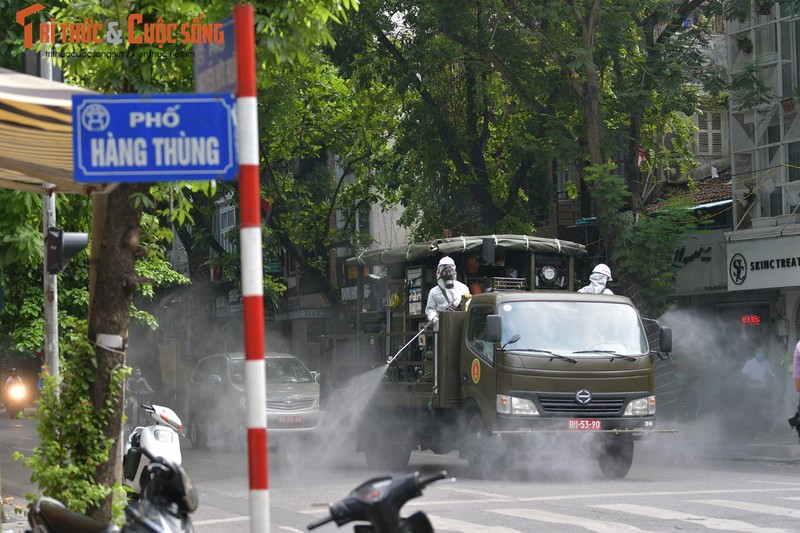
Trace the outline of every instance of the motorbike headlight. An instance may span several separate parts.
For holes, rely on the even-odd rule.
[[[9,391],[9,395],[12,400],[16,401],[24,399],[26,392],[25,386],[20,384],[15,384],[11,386]]]
[[[629,402],[626,407],[623,416],[643,416],[654,415],[656,412],[656,396],[649,396],[636,399]]]
[[[527,399],[505,395],[497,395],[496,406],[497,413],[502,414],[525,416],[538,416],[539,413],[533,401]]]

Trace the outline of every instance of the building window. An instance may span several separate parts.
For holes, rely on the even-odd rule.
[[[215,236],[220,244],[228,253],[232,253],[236,251],[236,234],[238,223],[238,213],[236,205],[224,205],[219,208],[217,219],[218,217],[217,231]]]
[[[356,224],[355,226],[358,233],[366,234],[371,236],[371,226],[370,222],[371,212],[371,207],[368,203],[359,208],[356,212]]]
[[[800,142],[787,143],[788,159],[788,181],[795,181],[800,180]]]
[[[697,136],[698,154],[700,155],[719,156],[723,154],[722,143],[722,116],[721,112],[704,111],[697,115],[697,120],[698,132]]]

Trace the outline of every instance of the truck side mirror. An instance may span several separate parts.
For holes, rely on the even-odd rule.
[[[500,342],[502,335],[502,318],[498,315],[487,315],[486,319],[487,333],[487,340],[493,343]]]
[[[221,375],[213,374],[211,376],[210,374],[208,381],[210,384],[217,385],[221,385],[222,383],[222,379]]]
[[[672,331],[670,327],[666,326],[660,326],[660,350],[664,352],[672,352]]]

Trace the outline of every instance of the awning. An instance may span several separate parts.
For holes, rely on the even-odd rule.
[[[702,204],[696,205],[690,208],[693,210],[710,208],[714,207],[718,207],[732,204],[732,199],[726,199]]]
[[[474,251],[478,251],[482,248],[484,239],[493,239],[497,250],[517,250],[541,253],[557,253],[569,256],[582,256],[586,254],[586,250],[583,245],[569,241],[522,235],[484,235],[482,236],[464,236],[433,240],[429,243],[404,245],[384,249],[364,251],[346,261],[349,265],[356,263],[369,266],[384,265],[421,260],[429,257]]]
[[[77,93],[94,93],[88,90],[0,68],[0,188],[12,189],[37,193],[44,193],[43,183],[51,183],[57,193],[78,193],[85,194],[105,189],[105,185],[75,183],[73,171],[72,110],[71,96]]]

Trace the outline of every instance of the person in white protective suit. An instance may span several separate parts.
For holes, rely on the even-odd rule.
[[[468,287],[456,279],[456,268],[454,260],[450,256],[445,256],[439,262],[437,268],[437,285],[431,289],[428,295],[427,304],[425,310],[426,316],[430,324],[433,325],[437,323],[441,311],[457,309],[471,297]]]
[[[595,266],[589,278],[590,284],[578,290],[579,293],[612,294],[614,293],[606,287],[607,282],[612,281],[611,269],[605,264],[602,263]]]

